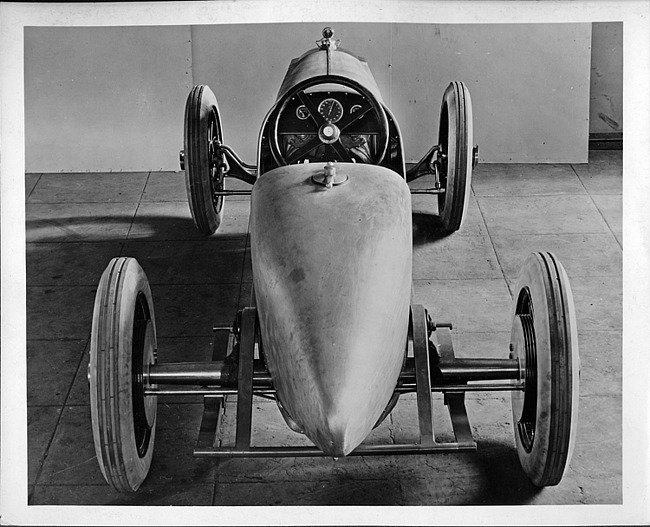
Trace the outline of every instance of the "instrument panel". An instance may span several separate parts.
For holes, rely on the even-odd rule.
[[[343,92],[320,92],[304,93],[311,98],[313,105],[318,111],[321,117],[332,123],[338,123],[344,116],[355,113],[367,102],[365,97],[357,93]],[[316,125],[310,114],[309,109],[296,97],[290,100],[280,118],[278,129],[279,134],[294,134],[315,133]],[[379,124],[373,111],[368,113],[345,129],[344,134],[371,134],[378,133]]]

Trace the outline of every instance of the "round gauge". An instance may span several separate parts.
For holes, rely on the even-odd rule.
[[[361,105],[357,104],[356,104],[352,106],[350,110],[350,114],[352,114],[361,109],[362,107]]]
[[[308,118],[310,114],[306,106],[304,105],[300,105],[296,110],[296,115],[300,120],[304,120]]]
[[[341,118],[343,114],[343,108],[340,102],[335,99],[331,98],[327,98],[320,103],[318,107],[319,114],[329,122],[334,123],[338,122]]]

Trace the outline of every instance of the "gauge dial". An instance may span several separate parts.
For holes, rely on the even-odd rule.
[[[326,119],[329,122],[334,123],[338,122],[341,118],[343,114],[343,108],[341,104],[336,99],[328,98],[319,103],[318,110],[322,117]]]
[[[300,105],[296,110],[296,116],[301,120],[306,120],[310,115],[309,111],[305,105]]]

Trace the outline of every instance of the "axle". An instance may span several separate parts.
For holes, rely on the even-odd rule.
[[[468,384],[461,383],[432,386],[432,392],[445,393],[454,393],[508,391],[523,391],[525,387],[524,381],[511,381],[509,382],[491,382]],[[144,396],[165,395],[199,395],[219,397],[238,394],[238,389],[233,387],[184,386],[177,388],[164,388],[149,386],[144,389]],[[253,394],[257,396],[273,397],[277,393],[274,387],[256,387],[253,387]],[[412,393],[417,391],[416,383],[410,384],[398,384],[394,390],[398,393]]]
[[[164,394],[200,394],[224,395],[237,393],[237,368],[232,363],[221,361],[213,362],[196,362],[152,364],[144,375],[145,395]],[[456,359],[442,360],[431,366],[432,390],[446,392],[516,390],[523,389],[523,377],[518,359]],[[261,359],[255,359],[253,366],[253,393],[271,395],[275,393],[271,376]],[[400,375],[396,389],[400,393],[416,391],[416,380],[414,359],[408,358]],[[163,385],[194,387],[182,389],[175,388],[165,389]]]
[[[412,194],[443,194],[447,191],[443,188],[427,188],[425,189],[411,189],[410,192]]]
[[[316,447],[286,446],[282,447],[251,447],[243,449],[229,448],[217,449],[213,448],[195,449],[194,456],[201,457],[242,458],[297,457],[327,457],[325,453]],[[445,452],[462,452],[475,451],[476,447],[472,445],[464,445],[456,443],[439,443],[428,447],[418,444],[389,444],[361,445],[351,452],[348,456],[387,455],[398,455],[425,454]]]

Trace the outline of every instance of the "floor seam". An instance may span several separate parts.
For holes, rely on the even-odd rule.
[[[611,226],[605,217],[600,208],[594,199],[592,195],[586,187],[579,174],[576,170],[573,164],[570,164],[571,168],[574,173],[578,178],[578,179],[585,190],[591,201],[596,208],[601,217],[607,226],[611,234],[614,238],[622,251],[622,245],[618,238],[611,227]]]
[[[27,204],[29,200],[29,199],[33,193],[41,179],[43,175],[43,173],[39,173],[35,183],[29,193],[26,197],[25,200],[25,204]]]
[[[584,193],[553,193],[539,194],[535,193],[517,194],[512,193],[506,194],[474,194],[476,198],[498,198],[503,199],[512,198],[533,197],[531,198],[544,197],[551,197],[555,198],[560,197],[571,197],[588,195],[590,193],[587,191]]]
[[[100,201],[43,201],[27,202],[26,200],[26,205],[34,206],[35,205],[118,205],[133,204],[140,203],[133,200],[123,201],[114,201],[102,200]]]
[[[452,282],[469,281],[501,281],[503,277],[487,277],[485,278],[413,278],[413,282],[429,282],[448,281]],[[504,275],[503,278],[507,279]]]
[[[128,230],[124,238],[121,243],[122,245],[120,249],[119,255],[124,257],[123,252],[130,235],[138,213],[141,205],[143,201],[145,190],[147,187],[151,175],[151,171],[148,171],[143,188],[138,201]]]
[[[216,501],[217,497],[217,489],[218,485],[217,481],[217,477],[215,474],[214,480],[212,483],[212,489],[210,505],[212,506],[216,506],[217,505]]]
[[[39,480],[41,476],[55,436],[58,430],[65,409],[73,405],[67,403],[74,386],[76,378],[83,363],[86,351],[90,343],[90,336],[86,339],[86,343],[80,355],[75,373],[71,381],[62,404],[60,406],[60,410],[51,434],[43,453],[42,460],[39,464],[38,471],[32,484],[34,487],[38,485]],[[59,407],[59,405],[53,405],[47,407]]]
[[[496,258],[498,266],[501,271],[502,278],[505,283],[512,298],[513,294],[508,280],[505,273],[504,269],[497,252],[495,244],[480,204],[480,201],[474,192],[475,198],[480,215],[481,213],[481,218],[485,226],[486,232]]]

